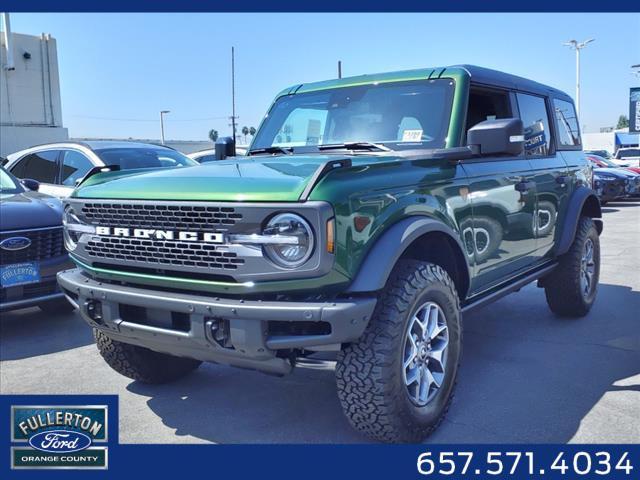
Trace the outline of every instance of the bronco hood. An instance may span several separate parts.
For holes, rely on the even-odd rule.
[[[334,155],[294,156],[259,156],[242,158],[238,157],[224,161],[208,162],[198,166],[156,170],[146,173],[137,172],[130,174],[118,172],[98,174],[90,178],[73,193],[72,197],[87,198],[116,199],[249,201],[297,201],[308,183],[320,165],[329,160],[335,160],[345,157]],[[368,163],[365,156],[353,158],[353,164]]]

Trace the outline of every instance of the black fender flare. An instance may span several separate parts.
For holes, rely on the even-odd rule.
[[[556,254],[561,255],[568,251],[575,237],[580,216],[586,204],[588,204],[588,215],[595,219],[597,229],[599,234],[603,231],[602,214],[599,200],[596,194],[592,189],[585,186],[580,186],[575,190],[568,203],[567,211],[564,222],[564,227],[560,236],[557,247]]]
[[[441,221],[426,217],[414,216],[399,221],[393,225],[379,237],[364,259],[355,277],[348,290],[349,293],[362,292],[370,292],[379,290],[384,287],[391,272],[398,260],[409,246],[417,239],[426,234],[436,232],[442,233],[454,240],[459,249],[462,256],[465,260],[467,280],[470,278],[463,246],[459,237],[454,230]]]

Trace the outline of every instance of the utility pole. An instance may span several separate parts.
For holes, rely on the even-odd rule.
[[[340,59],[338,62],[338,79],[341,79],[342,77],[342,63]]]
[[[232,133],[232,137],[235,145],[236,141],[236,120],[237,120],[235,108],[235,55],[234,48],[232,45],[231,52],[231,62],[232,84],[232,114],[231,119]]]
[[[574,39],[564,43],[563,45],[567,46],[576,51],[576,115],[579,122],[580,114],[580,50],[586,47],[586,45],[596,40],[592,38],[582,42],[578,42],[578,41]]]
[[[160,112],[160,116],[161,136],[161,142],[163,146],[165,143],[164,124],[164,115],[169,113],[171,112],[167,110],[163,110],[161,111]]]

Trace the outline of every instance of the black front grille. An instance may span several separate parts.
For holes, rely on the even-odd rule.
[[[5,265],[25,262],[45,260],[63,255],[64,251],[64,245],[62,227],[59,227],[40,230],[16,231],[8,233],[4,232],[0,233],[0,241],[12,237],[26,237],[32,242],[29,247],[19,250],[8,250],[0,249],[0,264]]]
[[[237,253],[220,250],[215,245],[169,241],[109,237],[95,238],[89,241],[85,247],[86,252],[93,257],[103,259],[110,259],[131,262],[139,262],[156,264],[160,266],[174,266],[197,267],[232,270],[245,263],[244,259],[238,258]]]
[[[217,228],[232,226],[242,219],[242,214],[236,212],[234,207],[201,206],[165,204],[144,205],[133,204],[85,203],[82,207],[82,213],[90,224],[104,226],[138,228],[186,229],[211,231]]]

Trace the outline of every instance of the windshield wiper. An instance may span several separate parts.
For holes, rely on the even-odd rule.
[[[293,148],[289,147],[288,148],[276,146],[269,146],[271,147],[260,148],[249,150],[248,155],[257,154],[275,154],[280,153],[289,155],[293,153]]]
[[[347,143],[333,144],[328,144],[318,145],[318,150],[337,150],[341,149],[352,150],[358,150],[381,151],[391,151],[391,149],[383,145],[370,142],[345,142]]]

